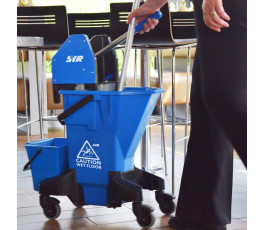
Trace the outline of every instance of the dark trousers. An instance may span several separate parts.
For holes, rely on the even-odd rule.
[[[204,23],[202,9],[202,0],[195,0],[196,30],[198,41],[193,70],[191,94],[191,129],[187,155],[185,161],[177,207],[176,216],[190,223],[208,226],[224,225],[231,222],[231,208],[232,186],[233,164],[233,147],[237,151],[246,167],[247,164],[247,0],[223,0],[224,8],[231,19],[229,28],[222,29],[221,33],[210,30]]]

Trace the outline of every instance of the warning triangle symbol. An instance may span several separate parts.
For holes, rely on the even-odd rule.
[[[80,158],[94,160],[100,160],[98,156],[95,152],[94,150],[88,141],[86,140],[77,156],[77,158]]]

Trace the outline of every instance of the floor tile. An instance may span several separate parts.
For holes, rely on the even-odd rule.
[[[89,229],[91,228],[89,227],[95,225],[87,219],[85,218],[79,218],[81,219],[77,219],[59,220],[50,220],[43,222],[30,223],[26,224],[22,224],[18,225],[18,230],[53,230],[70,229],[74,229],[74,228],[78,229],[82,227]]]
[[[90,225],[89,230],[125,230],[138,230],[142,229],[138,224],[136,221],[127,221],[129,222],[117,223],[101,225],[91,226]],[[72,228],[70,229],[66,229],[69,230],[88,230],[87,228]]]
[[[227,225],[227,230],[236,230],[247,229],[247,223],[243,221],[235,219],[232,219],[232,220],[231,224]]]
[[[18,208],[17,211],[17,215],[18,217],[31,215],[42,214],[43,214],[43,211],[41,207],[40,206],[40,205],[36,206]]]
[[[242,218],[239,220],[246,222],[247,224],[247,218]]]
[[[21,195],[17,195],[17,207],[20,208],[25,207],[29,207],[33,206],[34,207],[39,206],[39,202],[34,199],[26,194],[19,194]]]
[[[123,214],[132,213],[132,210],[128,209],[130,208],[124,207],[116,208],[116,209],[104,207],[95,207],[93,208],[88,209],[84,208],[77,208],[72,210],[66,211],[62,211],[60,218],[64,219],[73,218],[88,218],[92,220],[91,218],[93,217],[97,217],[102,218],[103,215],[105,219],[105,216],[110,215]]]
[[[125,222],[132,221],[136,220],[135,215],[131,212],[127,213],[122,213],[110,215],[105,215],[103,219],[102,216],[89,217],[88,219],[97,225],[109,224],[114,223],[121,223]]]
[[[233,193],[247,192],[247,188],[246,187],[234,184],[233,185]]]
[[[245,167],[240,159],[234,159],[234,165],[233,182],[235,184],[241,186],[245,188],[247,188],[247,172]]]
[[[234,193],[232,197],[232,218],[238,218],[236,219],[243,218],[247,217],[247,194],[246,192],[244,193]]]

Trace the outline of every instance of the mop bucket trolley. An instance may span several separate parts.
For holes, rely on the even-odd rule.
[[[56,219],[60,214],[59,200],[50,196],[67,196],[76,207],[81,207],[85,205],[98,205],[113,208],[119,207],[126,202],[132,202],[132,210],[140,226],[147,229],[152,226],[155,220],[152,213],[154,209],[150,206],[142,203],[143,199],[142,189],[154,190],[156,199],[162,212],[167,215],[173,213],[175,209],[174,196],[164,192],[165,187],[164,179],[135,167],[134,162],[134,155],[159,96],[165,90],[154,88],[125,88],[121,91],[114,91],[117,87],[117,78],[115,78],[115,67],[113,74],[106,71],[101,71],[106,74],[99,78],[97,70],[98,66],[97,59],[106,57],[106,49],[103,56],[96,55],[92,46],[86,35],[71,35],[57,52],[53,59],[53,77],[54,93],[58,92],[63,95],[64,112],[58,116],[58,120],[67,128],[68,169],[60,174],[40,181],[38,188],[40,196],[40,203],[46,217],[50,219]],[[107,64],[111,65],[116,64],[114,55],[112,63]],[[113,42],[106,46],[113,46]],[[99,35],[98,39],[103,39]]]

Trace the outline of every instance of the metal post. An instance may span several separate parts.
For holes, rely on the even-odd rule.
[[[43,131],[42,131],[44,135],[44,119],[43,119],[45,115],[44,112],[44,108],[45,104],[44,103],[44,94],[46,87],[46,75],[45,77],[46,69],[46,64],[45,66],[46,60],[45,51],[41,51],[41,62],[42,60],[41,67],[42,71],[40,77],[41,86],[40,84],[41,94],[41,116],[43,121],[42,126]]]
[[[134,87],[138,86],[137,85],[137,49],[135,49],[135,53],[134,68]]]
[[[37,51],[35,49],[34,53],[35,55],[35,59],[36,73],[36,77],[37,91],[38,103],[39,117],[40,133],[41,140],[43,137],[43,124],[42,111],[41,98],[40,93],[40,89],[41,89],[39,80],[38,65]]]
[[[149,75],[148,71],[149,67],[147,66],[149,65],[148,58],[148,50],[143,49],[142,51],[141,49],[141,86],[146,87],[148,87],[149,86],[148,79],[149,78],[148,73]]]
[[[67,132],[66,125],[64,125],[64,138],[67,138]]]
[[[161,73],[161,68],[164,68],[162,67],[160,68],[161,61],[160,60],[160,50],[156,50],[156,56],[157,54],[156,58],[157,62],[156,61],[158,73],[159,87],[160,88],[162,88],[163,80],[162,82],[161,76],[162,78]],[[160,94],[160,105],[161,121],[161,126],[162,124],[161,128],[161,157],[164,157],[165,152],[164,154],[163,138],[163,128],[162,130],[163,125],[162,125],[163,108],[162,104],[163,98]]]
[[[175,54],[176,48],[175,46],[172,50],[172,194],[175,195]]]
[[[187,72],[186,89],[186,97],[185,114],[185,137],[187,137],[188,128],[189,118],[189,104],[190,92],[189,88],[190,78],[190,65],[191,53],[190,51],[191,47],[188,47],[187,60]],[[187,144],[188,140],[186,139],[185,138],[184,145],[184,157],[186,157],[187,151]]]
[[[29,121],[28,110],[28,106],[27,93],[26,80],[24,72],[24,57],[23,50],[20,50],[21,55],[22,71],[23,87],[24,99],[25,111],[26,121],[27,137],[27,142],[29,142],[30,141],[29,136]]]
[[[161,93],[160,95],[160,104],[161,122],[161,153],[164,159],[165,173],[166,177],[168,175],[167,170],[166,152],[165,139],[165,129],[164,116],[164,112],[163,97]],[[162,52],[158,50],[157,51],[157,65],[158,69],[159,87],[162,88],[163,88],[162,71],[163,66],[162,65]]]
[[[143,135],[141,142],[141,166],[142,170],[148,171],[150,170],[149,166],[149,162],[150,160],[148,157],[150,148],[148,148],[148,141],[149,131],[147,127],[146,130],[144,134]],[[148,54],[147,50],[141,50],[141,86],[146,87],[148,86]]]

